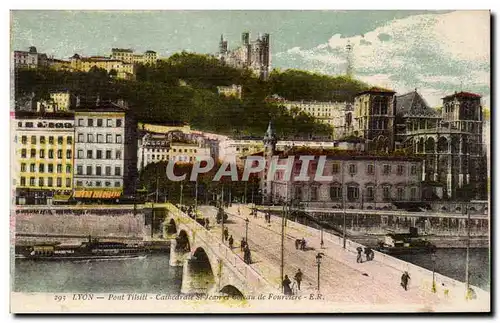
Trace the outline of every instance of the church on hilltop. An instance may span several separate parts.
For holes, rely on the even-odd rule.
[[[269,34],[266,33],[258,36],[256,40],[250,41],[250,32],[244,32],[241,39],[242,41],[241,45],[237,48],[233,50],[228,50],[228,41],[224,40],[224,36],[222,34],[220,40],[218,58],[223,62],[235,68],[246,68],[251,70],[256,75],[265,80],[268,78],[270,69],[270,39]]]

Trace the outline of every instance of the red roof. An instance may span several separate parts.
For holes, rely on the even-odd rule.
[[[462,92],[455,93],[451,95],[445,97],[442,99],[451,99],[455,97],[462,98],[481,98],[481,95],[469,92]]]
[[[361,92],[356,95],[359,95],[369,93],[380,93],[395,94],[396,92],[390,89],[387,89],[379,87],[372,87],[367,90]]]

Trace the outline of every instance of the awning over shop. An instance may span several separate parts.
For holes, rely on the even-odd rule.
[[[71,195],[54,195],[53,198],[53,200],[57,202],[59,201],[64,202],[68,201],[71,197]]]
[[[73,193],[73,198],[77,198],[98,199],[114,199],[119,198],[122,194],[122,190],[104,190],[100,189],[102,190],[78,190]]]

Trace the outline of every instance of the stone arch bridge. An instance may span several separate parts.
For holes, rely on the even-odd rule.
[[[164,237],[171,239],[170,266],[183,266],[183,271],[181,289],[181,293],[204,293],[212,295],[221,294],[245,298],[250,295],[256,295],[269,292],[280,293],[278,286],[274,286],[250,266],[246,264],[240,256],[221,242],[221,237],[217,237],[204,227],[174,206],[170,203],[167,207],[168,212],[164,224]]]

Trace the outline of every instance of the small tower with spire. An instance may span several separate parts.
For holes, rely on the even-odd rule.
[[[277,138],[275,130],[273,124],[271,119],[263,139],[264,147],[264,151],[263,156],[265,160],[266,164],[263,173],[261,177],[261,181],[260,185],[262,196],[262,203],[270,203],[272,200],[272,178],[268,178],[268,173],[272,157],[275,155],[276,151]]]
[[[353,47],[350,42],[349,40],[346,46],[347,58],[346,56],[347,64],[346,71],[346,75],[350,80],[353,76],[353,60],[352,53]]]

